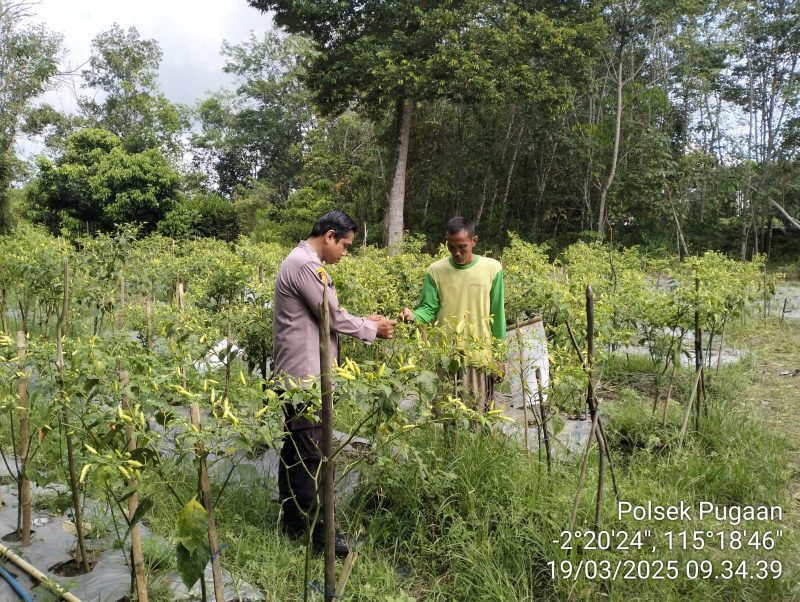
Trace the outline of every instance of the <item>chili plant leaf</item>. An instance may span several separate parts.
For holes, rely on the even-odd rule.
[[[192,554],[207,541],[208,519],[208,514],[194,496],[178,513],[177,518],[177,527],[178,541]]]

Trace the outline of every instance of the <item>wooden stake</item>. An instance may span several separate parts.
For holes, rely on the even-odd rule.
[[[146,301],[146,324],[147,346],[149,350],[152,350],[154,346],[153,335],[153,307],[152,302],[149,297]]]
[[[593,425],[590,435],[590,441],[593,433],[597,437],[603,439],[603,444],[601,448],[604,452],[610,468],[612,478],[612,482],[617,499],[620,499],[619,491],[616,482],[610,451],[603,427],[602,419],[596,411],[597,420],[592,419]],[[565,324],[574,349],[586,372],[591,385],[591,363],[585,359],[579,347],[568,320],[565,320]],[[597,400],[594,394],[594,389],[592,384],[591,391],[591,395],[588,395],[588,386],[587,389],[587,404],[591,399],[591,405],[597,409],[598,405]],[[592,304],[592,323],[593,321],[593,302]],[[593,338],[592,336],[591,346],[593,351]],[[583,486],[579,483],[579,490]],[[588,455],[588,446],[586,452]]]
[[[207,468],[206,455],[202,441],[198,440],[195,446],[195,452],[199,461],[199,472],[200,488],[203,506],[208,514],[208,536],[212,557],[212,571],[214,584],[215,602],[224,602],[223,584],[220,557],[218,551],[217,533],[210,481]],[[190,405],[191,423],[199,431],[201,427],[199,402],[195,401]]]
[[[528,406],[528,401],[526,397],[526,383],[522,338],[519,322],[516,323],[516,335],[520,357],[519,365],[520,385],[523,405],[524,433],[524,443],[526,451],[526,454],[530,455],[529,440],[529,429],[527,412]]]
[[[124,276],[120,276],[120,288],[119,292],[120,296],[120,302],[119,311],[117,316],[119,329],[122,330],[124,326],[124,308],[126,301],[126,282]]]
[[[594,427],[593,431],[599,447],[598,464],[598,478],[595,508],[595,528],[599,529],[602,518],[602,504],[605,482],[605,471],[607,456],[607,450],[605,438],[601,431],[599,423],[600,418],[598,411],[594,388],[593,377],[594,331],[594,313],[593,294],[591,285],[587,285],[586,292],[587,336],[587,352],[586,363],[588,380],[587,391],[587,402]]]
[[[336,600],[340,599],[343,595],[353,567],[358,556],[358,551],[351,551],[344,561],[339,581],[336,587],[335,596]]]
[[[2,328],[4,333],[10,332],[9,331],[8,323],[6,314],[7,308],[7,296],[6,289],[2,289],[0,292],[0,318],[2,322]]]
[[[26,337],[24,331],[17,331],[17,353],[19,360],[18,401],[20,447],[19,451],[20,463],[20,489],[19,496],[21,511],[21,526],[22,546],[30,545],[31,525],[31,495],[30,482],[26,475],[26,466],[29,454],[29,445],[30,441],[28,417],[28,406],[27,387],[28,381],[26,361]]]
[[[695,285],[696,299],[694,320],[695,322],[695,368],[700,376],[697,386],[703,391],[705,390],[704,382],[702,377],[703,373],[703,363],[702,332],[700,324],[698,301],[699,301],[700,279],[695,270]],[[700,417],[702,409],[702,398],[698,395],[696,407],[696,428],[699,429],[700,425]]]
[[[506,327],[507,332],[533,324],[542,321],[542,316],[538,315],[540,316],[535,316],[531,318],[521,322],[517,322]]]
[[[148,593],[142,549],[140,528],[138,522],[130,527],[131,545],[131,554],[134,574],[136,593],[138,602],[148,602]],[[133,408],[129,398],[125,393],[129,380],[129,373],[125,370],[120,370],[119,375],[122,394],[122,404],[127,414],[133,417]],[[138,491],[134,491],[128,498],[128,521],[132,520],[139,506]],[[131,423],[126,423],[127,450],[132,453],[137,447],[135,431]],[[128,482],[129,487],[138,488],[138,479],[131,478]]]
[[[588,464],[588,458],[593,442],[597,426],[596,420],[599,416],[596,414],[591,424],[590,434],[587,440],[582,459],[579,479],[570,519],[569,527],[569,531],[573,531],[575,526],[580,499],[585,480],[586,469]]]
[[[666,426],[667,410],[668,405],[671,398],[671,392],[677,367],[673,360],[673,365],[667,390],[667,394],[664,403],[663,407],[662,420],[662,427]]]
[[[548,476],[551,472],[552,454],[549,436],[548,425],[547,411],[542,390],[542,386],[541,369],[537,367],[535,373],[537,385],[537,389],[541,418],[541,427],[545,448],[548,472]]]
[[[330,345],[330,325],[327,272],[321,271],[320,276],[323,282],[323,292],[322,303],[319,308],[320,318],[320,364],[322,407],[322,451],[324,460],[323,491],[324,552],[324,600],[328,602],[334,600],[336,593],[335,560],[334,487],[333,437],[333,406]]]
[[[231,379],[231,363],[232,331],[232,300],[229,296],[228,302],[227,321],[225,367],[225,376],[224,399],[229,400],[230,385]]]
[[[183,283],[180,278],[176,281],[175,296],[177,305],[179,310],[182,311],[184,310],[184,287]]]
[[[681,430],[679,436],[679,443],[678,447],[682,447],[683,440],[688,428],[688,424],[692,406],[700,388],[699,384],[702,374],[702,367],[701,370],[696,373],[690,397],[685,410]]]
[[[69,267],[66,257],[63,263],[63,301],[62,310],[57,325],[57,346],[56,359],[59,375],[59,385],[63,403],[62,410],[62,427],[64,431],[68,462],[68,471],[78,545],[81,561],[87,574],[91,569],[86,551],[82,519],[82,511],[79,493],[79,484],[77,478],[74,455],[74,449],[68,410],[65,395],[65,383],[64,374],[65,368],[62,341],[63,333],[67,323],[69,296]]]

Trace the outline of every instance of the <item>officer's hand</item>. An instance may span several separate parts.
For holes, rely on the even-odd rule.
[[[377,330],[377,337],[385,339],[389,339],[393,338],[393,332],[397,321],[388,319],[384,317],[380,317],[380,319],[376,320]]]

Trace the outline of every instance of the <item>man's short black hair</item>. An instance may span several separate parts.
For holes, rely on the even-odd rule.
[[[456,216],[449,220],[446,225],[446,235],[454,235],[461,231],[466,231],[469,237],[474,237],[476,234],[476,228],[474,223],[468,219],[460,216]]]
[[[322,236],[331,229],[335,232],[335,240],[338,241],[347,235],[348,232],[357,232],[357,225],[355,221],[345,213],[339,210],[332,210],[320,217],[312,229],[310,237],[317,237]]]

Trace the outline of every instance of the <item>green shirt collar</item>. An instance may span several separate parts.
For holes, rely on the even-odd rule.
[[[482,256],[475,255],[473,260],[468,264],[464,265],[460,265],[456,263],[452,257],[453,256],[449,257],[449,262],[452,267],[458,270],[463,270],[468,269],[476,265],[479,260]]]

